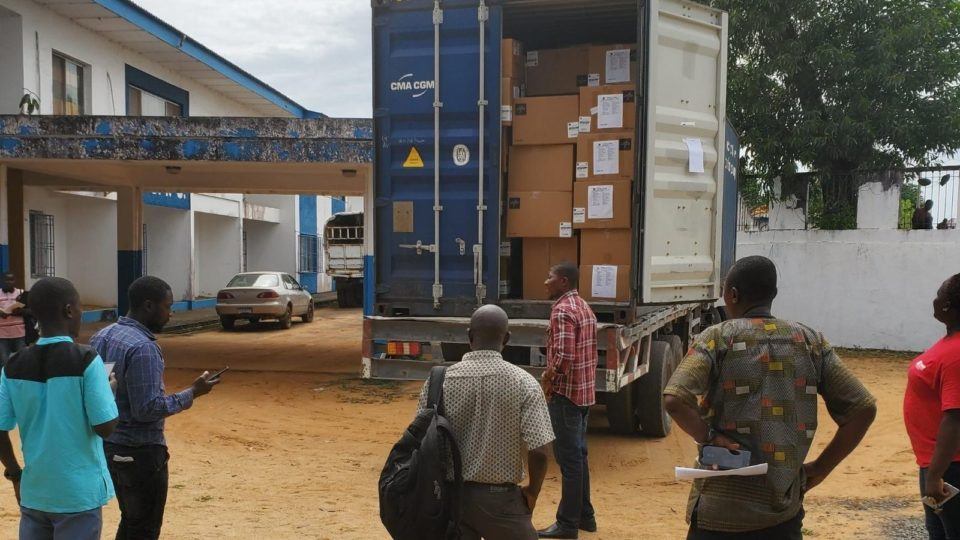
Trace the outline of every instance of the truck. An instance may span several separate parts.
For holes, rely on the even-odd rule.
[[[512,99],[501,87],[505,37],[524,44],[527,67],[545,57],[539,51],[584,44],[630,43],[629,76],[636,98],[629,250],[621,254],[632,263],[624,274],[629,295],[614,301],[590,301],[598,320],[597,402],[605,407],[612,432],[664,437],[672,425],[662,405],[662,390],[696,334],[722,316],[715,303],[721,294],[721,278],[733,260],[736,230],[736,171],[739,153],[734,130],[726,121],[727,16],[724,12],[683,0],[373,0],[374,134],[373,215],[367,215],[367,231],[373,238],[373,262],[363,321],[362,376],[369,379],[423,380],[435,364],[452,365],[468,350],[469,317],[478,305],[494,303],[509,314],[511,337],[503,358],[541,378],[552,301],[525,299],[517,293],[516,253],[527,239],[507,238],[503,230],[514,201],[506,199],[510,178],[504,166],[509,133],[501,123],[510,116]],[[596,76],[585,72],[577,85],[595,85]]]
[[[330,217],[324,225],[323,235],[326,267],[324,272],[333,279],[337,295],[337,301],[340,308],[362,307],[363,299],[364,244],[363,212],[341,212]]]

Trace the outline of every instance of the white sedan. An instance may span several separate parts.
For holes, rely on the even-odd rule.
[[[237,319],[245,319],[252,323],[257,323],[265,319],[273,319],[279,321],[283,329],[289,329],[292,325],[292,318],[296,316],[301,318],[304,323],[311,323],[314,318],[314,305],[312,295],[307,291],[290,275],[282,272],[250,272],[237,274],[217,296],[216,310],[224,330],[232,330]]]

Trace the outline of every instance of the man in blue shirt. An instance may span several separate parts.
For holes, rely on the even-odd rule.
[[[163,379],[164,361],[154,333],[160,332],[169,320],[173,301],[171,287],[159,278],[147,276],[134,281],[128,291],[130,310],[127,316],[97,333],[91,340],[91,344],[109,364],[114,363],[113,371],[118,382],[117,403],[119,410],[119,423],[114,433],[106,440],[104,447],[121,512],[121,519],[116,538],[120,540],[130,539],[145,540],[158,538],[161,530],[168,486],[168,454],[164,433],[164,419],[191,407],[194,399],[208,393],[219,382],[219,378],[211,379],[205,371],[188,389],[166,396]]]
[[[29,307],[39,321],[41,337],[38,343],[12,356],[0,374],[0,460],[5,468],[4,476],[12,482],[21,507],[20,540],[99,540],[102,527],[101,508],[113,497],[114,492],[103,451],[101,437],[109,437],[117,424],[118,413],[108,376],[101,359],[93,349],[73,343],[79,333],[82,312],[77,291],[69,281],[59,278],[45,278],[36,283],[31,291]],[[25,466],[20,469],[8,434],[15,427],[19,428]]]

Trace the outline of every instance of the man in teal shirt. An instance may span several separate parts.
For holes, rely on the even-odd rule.
[[[73,343],[79,334],[82,311],[77,291],[69,281],[59,278],[45,278],[34,284],[29,299],[29,307],[39,321],[41,338],[36,344],[12,356],[0,374],[0,461],[5,466],[4,476],[12,482],[21,507],[20,540],[99,540],[102,527],[101,508],[115,495],[104,455],[102,438],[108,437],[117,424],[118,412],[106,370],[101,359],[93,349]],[[21,470],[14,453],[8,431],[19,428],[25,465]]]

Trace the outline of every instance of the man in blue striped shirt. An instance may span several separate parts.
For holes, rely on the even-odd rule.
[[[119,426],[103,445],[121,510],[121,519],[116,539],[121,540],[129,539],[144,540],[159,538],[168,486],[168,453],[164,433],[164,419],[191,407],[195,398],[207,394],[219,381],[205,372],[189,387],[177,393],[166,395],[163,379],[164,361],[154,333],[160,332],[169,320],[173,302],[172,291],[168,284],[159,278],[148,276],[135,280],[128,290],[130,313],[96,334],[91,340],[91,344],[109,364],[114,364],[113,371],[118,382],[117,403],[119,410]]]
[[[82,311],[77,291],[69,281],[61,278],[44,278],[36,283],[31,291],[29,307],[39,320],[41,337],[36,344],[13,355],[0,373],[0,459],[5,467],[4,476],[12,482],[21,510],[19,538],[23,540],[99,540],[102,527],[102,507],[115,495],[103,453],[101,437],[107,437],[116,427],[118,413],[108,376],[101,358],[90,348],[75,344],[74,340],[79,333]],[[19,428],[25,467],[21,470],[14,453],[8,431]]]

